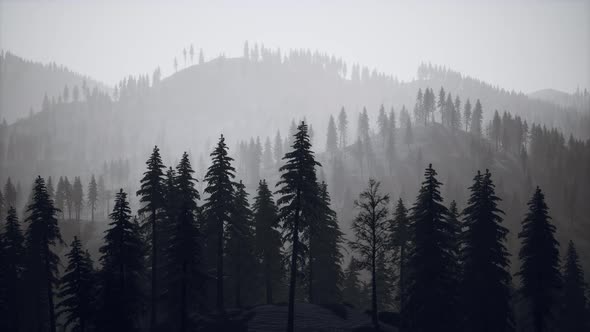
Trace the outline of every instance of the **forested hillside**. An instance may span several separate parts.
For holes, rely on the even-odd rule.
[[[106,86],[90,78],[74,72],[65,67],[54,63],[44,64],[24,59],[8,51],[1,51],[0,56],[0,120],[11,124],[18,119],[29,117],[33,113],[48,109],[50,103],[58,103],[85,100],[92,90],[97,89],[104,91],[109,91]]]

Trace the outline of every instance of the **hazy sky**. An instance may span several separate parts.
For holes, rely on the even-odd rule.
[[[590,1],[527,1],[515,3],[511,1],[421,1],[417,4],[408,2],[378,1],[174,1],[4,1],[0,0],[0,48],[34,60],[56,62],[110,84],[129,74],[150,73],[160,64],[165,75],[171,73],[174,56],[181,58],[182,49],[192,43],[198,48],[203,48],[207,59],[223,53],[230,57],[241,55],[244,40],[263,43],[268,47],[285,49],[308,48],[340,56],[349,63],[357,62],[397,76],[404,80],[413,79],[420,61],[445,65],[461,72],[507,88],[529,92],[544,88],[553,88],[572,92],[577,86],[590,88]]]

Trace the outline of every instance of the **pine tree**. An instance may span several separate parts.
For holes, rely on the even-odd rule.
[[[410,122],[409,118],[407,119],[405,131],[404,142],[408,147],[409,148],[413,143],[414,139],[413,134],[411,120]]]
[[[143,261],[145,252],[139,226],[136,220],[132,219],[126,192],[121,189],[116,195],[114,208],[109,217],[113,221],[109,223],[110,228],[105,232],[104,243],[100,249],[102,268],[98,276],[100,288],[98,297],[97,312],[98,316],[96,323],[98,331],[137,331],[137,321],[142,305],[143,294],[142,290],[143,276],[145,272]]]
[[[163,218],[164,200],[164,187],[163,170],[165,167],[162,162],[158,147],[155,146],[151,155],[146,162],[147,168],[141,181],[141,186],[135,195],[140,196],[140,202],[143,206],[138,211],[139,215],[144,216],[143,226],[149,231],[151,246],[151,278],[150,327],[153,331],[156,327],[158,323],[157,318],[159,290],[158,285],[158,273],[159,267],[158,262],[158,258],[161,254],[159,234],[160,235],[162,229],[159,223]]]
[[[66,177],[64,177],[64,200],[65,208],[67,208],[68,214],[68,220],[72,220],[73,200],[73,187],[69,180],[66,175]],[[65,217],[65,211],[64,213],[64,219]]]
[[[448,119],[448,115],[445,110],[446,106],[446,93],[443,87],[441,86],[439,93],[437,104],[438,109],[441,114],[441,122],[444,126],[447,123]]]
[[[338,116],[338,122],[339,142],[340,148],[343,149],[346,147],[347,143],[347,134],[348,122],[346,112],[344,108],[345,107],[342,107]]]
[[[471,104],[469,99],[468,98],[464,106],[464,115],[465,131],[469,131],[470,129],[472,112],[471,108]]]
[[[385,113],[385,109],[383,105],[383,103],[380,107],[377,121],[378,125],[379,135],[383,144],[383,146],[385,146],[387,142],[389,130],[389,126],[387,114]]]
[[[479,100],[479,98],[476,102],[476,103],[475,107],[471,116],[470,129],[472,134],[473,134],[477,137],[481,137],[482,133],[482,123],[483,115],[482,106]]]
[[[580,265],[578,255],[573,242],[569,240],[567,251],[564,259],[563,274],[563,289],[561,301],[560,316],[560,331],[587,331],[590,327],[590,322],[588,318],[586,309],[588,302],[585,295],[587,288],[584,279],[584,272]]]
[[[519,254],[521,265],[518,275],[521,281],[520,292],[530,305],[530,313],[533,323],[534,331],[539,332],[548,331],[552,325],[555,309],[558,299],[558,292],[561,287],[561,278],[559,268],[559,254],[558,249],[559,243],[554,239],[555,226],[550,223],[551,218],[548,213],[548,209],[543,192],[537,187],[531,199],[527,204],[529,209],[522,223],[522,230],[517,236],[523,241]]]
[[[256,236],[255,241],[255,246],[262,265],[262,272],[265,289],[265,298],[267,304],[273,304],[276,294],[281,291],[284,280],[283,258],[281,236],[280,232],[276,229],[278,226],[278,210],[273,200],[272,195],[265,180],[260,180],[258,188],[257,195],[254,200],[253,209],[253,216]]]
[[[382,291],[377,289],[377,266],[378,260],[385,250],[389,234],[388,230],[389,200],[389,194],[382,195],[379,191],[380,183],[370,178],[368,186],[359,196],[359,200],[355,200],[354,205],[359,211],[352,224],[352,229],[355,236],[355,241],[350,243],[351,248],[360,254],[361,258],[360,262],[364,268],[370,270],[371,276],[371,303],[372,321],[376,329],[379,329],[378,312],[378,295]]]
[[[252,305],[256,299],[257,291],[257,283],[258,263],[256,259],[254,225],[252,219],[252,213],[248,201],[248,195],[241,180],[236,186],[233,202],[231,221],[227,227],[226,258],[226,262],[229,274],[228,285],[233,291],[231,295],[237,308],[242,308],[244,304],[248,305]]]
[[[54,200],[55,198],[55,190],[53,184],[52,178],[50,175],[47,180],[46,187],[47,187],[47,191],[49,195],[50,199]]]
[[[98,201],[98,189],[94,174],[91,176],[91,180],[88,187],[88,202],[90,206],[91,210],[91,220],[93,223],[97,203]]]
[[[333,116],[330,116],[328,125],[327,132],[326,151],[329,153],[333,155],[338,149],[338,139],[336,129],[336,125]]]
[[[39,175],[34,182],[32,200],[26,211],[28,216],[25,221],[29,223],[25,236],[26,258],[26,284],[31,296],[27,301],[27,305],[31,308],[33,313],[28,321],[32,324],[31,328],[38,329],[46,325],[45,318],[49,324],[49,331],[56,332],[56,321],[54,307],[54,289],[58,281],[58,275],[59,256],[51,249],[58,243],[63,243],[57,221],[56,215],[58,211],[49,197],[44,181]],[[42,311],[47,310],[47,317]]]
[[[362,286],[359,276],[361,268],[361,264],[353,257],[352,257],[347,267],[344,271],[344,275],[342,291],[343,302],[346,304],[349,304],[358,309],[361,310],[363,304],[361,300]]]
[[[58,316],[65,315],[64,328],[71,327],[71,331],[78,331],[82,332],[88,330],[92,316],[94,312],[95,278],[93,263],[88,252],[83,250],[80,240],[75,236],[70,246],[72,250],[65,256],[69,259],[65,272],[60,281],[61,289],[58,296],[63,299],[57,306],[58,312]]]
[[[65,210],[66,194],[65,183],[63,177],[60,176],[57,186],[55,196],[55,205],[58,210],[60,210],[62,219],[65,219]]]
[[[396,261],[398,276],[398,285],[399,311],[402,315],[400,318],[400,330],[405,328],[404,311],[403,306],[405,302],[406,288],[406,284],[408,252],[412,241],[410,229],[410,222],[407,209],[404,204],[402,199],[400,198],[397,203],[394,213],[390,231],[391,238],[390,246],[396,254]]]
[[[210,155],[212,158],[212,165],[209,167],[205,177],[207,184],[205,191],[210,196],[205,199],[204,210],[206,219],[207,239],[207,252],[209,259],[209,265],[216,267],[216,305],[218,312],[222,314],[225,312],[224,305],[224,285],[223,281],[224,275],[223,267],[224,251],[224,241],[225,239],[224,230],[227,224],[231,223],[231,216],[234,194],[234,187],[235,183],[231,180],[235,177],[235,170],[230,163],[234,160],[228,154],[228,149],[223,135],[221,135],[217,146]],[[212,262],[216,262],[215,266]]]
[[[277,131],[277,133],[275,137],[274,148],[273,155],[274,153],[275,163],[279,164],[283,156],[283,148],[282,150],[283,144],[282,139],[279,131]]]
[[[72,200],[74,208],[75,214],[75,219],[79,224],[81,217],[81,212],[83,204],[83,189],[80,178],[79,177],[75,177],[74,182],[72,189]]]
[[[314,213],[313,209],[317,206],[318,200],[317,192],[318,188],[316,177],[315,167],[320,165],[315,159],[310,143],[306,125],[303,121],[297,129],[291,151],[287,153],[283,159],[286,163],[278,170],[282,173],[280,181],[276,184],[281,188],[276,192],[282,196],[277,200],[280,207],[279,217],[282,222],[281,226],[285,238],[291,241],[291,255],[289,289],[289,297],[287,331],[292,332],[294,328],[294,305],[296,284],[297,264],[306,248],[300,242],[300,232],[306,230],[309,226]]]
[[[24,265],[24,259],[25,249],[23,245],[24,239],[20,227],[16,211],[14,207],[10,207],[7,212],[6,221],[4,232],[0,237],[0,257],[3,267],[0,272],[0,288],[1,292],[0,307],[3,319],[0,322],[0,329],[7,331],[18,331],[23,318],[20,310],[22,303],[22,276]]]
[[[12,207],[10,206],[17,208],[16,204],[17,196],[16,188],[14,186],[11,181],[11,178],[9,177],[5,185],[4,189],[5,203],[7,207]]]
[[[201,197],[195,186],[197,181],[193,176],[194,172],[187,153],[185,152],[176,168],[176,172],[168,171],[168,183],[166,193],[167,211],[174,211],[169,216],[169,225],[168,229],[170,237],[166,251],[167,262],[166,269],[166,286],[169,302],[167,307],[169,312],[168,320],[171,326],[181,331],[189,330],[189,322],[190,313],[199,303],[202,296],[203,286],[206,276],[202,263],[202,237],[197,222],[198,209],[197,202]]]
[[[343,273],[341,269],[341,264],[343,257],[341,251],[340,252],[343,235],[339,228],[336,214],[330,207],[331,201],[326,183],[322,182],[319,186],[319,198],[316,215],[317,220],[310,225],[308,239],[309,273],[308,277],[309,287],[309,295],[308,299],[310,303],[329,304],[341,302],[342,296],[340,288],[343,280]]]
[[[365,107],[363,107],[363,109],[362,113],[359,113],[358,123],[357,136],[361,138],[363,140],[368,140],[370,131],[369,119],[367,111]]]
[[[429,165],[425,172],[425,178],[414,205],[411,210],[411,215],[413,239],[414,243],[408,257],[408,270],[406,302],[403,306],[408,324],[409,331],[452,331],[456,329],[456,276],[457,269],[453,227],[448,220],[448,210],[443,204],[439,189],[441,184],[436,178],[437,172]]]
[[[478,172],[470,189],[471,193],[467,206],[463,212],[464,220],[464,230],[462,234],[461,260],[463,267],[463,273],[461,283],[461,299],[464,331],[510,331],[514,330],[513,321],[513,316],[510,303],[511,289],[511,277],[509,271],[509,254],[505,246],[508,229],[501,225],[504,212],[497,207],[498,203],[501,199],[495,195],[495,187],[491,179],[491,175],[487,169],[485,175]]]

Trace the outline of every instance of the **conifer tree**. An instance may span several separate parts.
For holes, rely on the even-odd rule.
[[[46,187],[47,187],[47,191],[49,195],[50,199],[55,200],[55,190],[53,184],[52,178],[50,175],[47,180]]]
[[[560,316],[560,331],[587,331],[590,327],[590,323],[586,310],[588,302],[585,294],[587,289],[584,279],[584,272],[580,265],[577,252],[573,242],[569,240],[567,251],[564,259],[563,274],[563,289],[561,301]]]
[[[143,294],[142,290],[143,276],[145,272],[143,261],[145,252],[139,226],[136,219],[132,219],[126,192],[121,189],[116,195],[113,211],[109,216],[111,220],[109,224],[110,228],[106,230],[103,245],[100,249],[102,268],[98,276],[100,288],[98,297],[96,326],[98,331],[138,331],[137,321],[142,305]]]
[[[57,306],[58,312],[58,316],[65,315],[64,328],[70,327],[72,331],[78,331],[83,332],[89,329],[91,318],[94,312],[95,278],[92,261],[88,252],[83,250],[82,245],[78,237],[75,236],[70,246],[71,250],[66,256],[68,259],[68,264],[60,282],[61,289],[58,296],[63,299]]]
[[[80,177],[75,177],[74,182],[72,189],[72,201],[75,213],[75,219],[79,224],[81,217],[81,212],[83,204],[83,188],[81,182]]]
[[[387,114],[385,113],[385,109],[383,105],[383,103],[380,107],[377,121],[378,125],[379,135],[381,138],[383,146],[385,146],[387,142],[389,130],[389,126]]]
[[[390,231],[391,237],[391,246],[396,254],[396,262],[398,274],[398,285],[399,311],[402,315],[400,318],[400,327],[402,330],[405,326],[405,323],[403,314],[405,313],[403,306],[405,302],[407,267],[407,259],[409,248],[411,244],[410,219],[409,221],[408,211],[404,204],[402,199],[400,198],[397,203],[394,213]]]
[[[336,129],[336,125],[333,116],[330,116],[327,131],[326,152],[333,154],[332,155],[338,150],[338,139]]]
[[[206,278],[202,263],[202,237],[197,222],[198,210],[197,201],[201,198],[195,186],[197,181],[193,176],[194,172],[191,165],[188,154],[184,152],[175,172],[170,170],[168,174],[166,194],[167,211],[174,211],[168,214],[169,219],[168,232],[170,236],[166,250],[167,263],[166,268],[166,286],[168,297],[169,322],[172,327],[176,327],[181,331],[188,330],[191,322],[189,320],[190,312],[196,308],[202,295],[203,285]]]
[[[229,286],[233,291],[232,297],[237,308],[242,308],[244,304],[251,305],[254,303],[257,290],[255,286],[257,283],[258,263],[256,259],[254,225],[246,191],[244,185],[241,180],[236,186],[233,202],[231,221],[227,228],[226,261],[229,276],[228,281]]]
[[[464,105],[464,115],[465,131],[469,131],[470,129],[472,112],[471,108],[471,104],[469,99],[468,98],[466,102]]]
[[[422,184],[415,203],[411,210],[413,245],[408,257],[408,270],[406,302],[403,306],[408,325],[409,331],[454,331],[457,326],[456,322],[457,282],[455,278],[457,273],[454,231],[454,227],[449,223],[447,207],[443,206],[439,188],[441,184],[436,178],[437,172],[429,165],[425,172],[425,180]]]
[[[554,239],[555,226],[550,222],[551,218],[548,213],[548,209],[543,192],[537,187],[531,199],[527,204],[529,209],[522,223],[522,230],[517,236],[523,241],[519,254],[521,265],[518,275],[521,281],[520,294],[528,301],[530,314],[534,330],[538,332],[548,331],[553,324],[554,313],[558,298],[558,292],[561,287],[561,277],[559,269],[559,254],[558,249],[559,243]]]
[[[348,122],[346,112],[344,108],[345,107],[342,107],[338,116],[338,124],[339,140],[339,144],[341,149],[345,148],[347,144],[347,134]]]
[[[510,331],[514,330],[512,309],[510,303],[510,293],[511,277],[509,271],[509,254],[505,246],[508,229],[501,225],[504,212],[497,207],[498,203],[501,199],[495,195],[495,187],[491,179],[491,174],[487,169],[484,175],[478,172],[470,189],[471,193],[467,206],[463,212],[464,222],[464,229],[462,236],[461,258],[463,269],[461,284],[461,300],[463,320],[462,324],[465,331]]]
[[[360,262],[362,266],[370,271],[371,277],[371,301],[372,321],[375,328],[379,329],[378,312],[378,296],[382,291],[377,289],[377,267],[378,260],[385,251],[389,234],[388,230],[389,200],[389,194],[382,195],[379,190],[380,183],[370,178],[368,186],[359,196],[359,200],[354,201],[355,206],[359,211],[353,222],[352,227],[355,237],[355,241],[350,243],[351,248],[360,254],[361,258]]]
[[[352,257],[348,265],[344,271],[344,274],[342,290],[343,303],[352,305],[358,309],[364,309],[360,307],[363,304],[361,300],[362,286],[359,276],[361,268],[360,269],[361,264],[353,257]]]
[[[22,296],[22,276],[24,265],[24,256],[25,252],[23,235],[21,231],[17,215],[15,208],[11,206],[8,210],[4,229],[4,233],[0,236],[0,257],[3,267],[0,272],[0,286],[1,294],[0,305],[3,318],[0,323],[0,329],[7,331],[18,331],[20,323],[25,317],[21,314]]]
[[[156,327],[158,323],[157,318],[159,290],[158,285],[158,269],[159,271],[158,258],[161,254],[159,235],[163,228],[158,224],[163,218],[163,210],[165,206],[164,197],[165,193],[164,186],[163,170],[165,167],[162,162],[158,147],[155,146],[151,155],[146,162],[147,169],[141,181],[141,186],[135,195],[140,196],[140,202],[142,206],[137,212],[144,217],[142,228],[144,226],[150,235],[151,253],[151,282],[150,315],[150,327],[153,331]]]
[[[309,287],[309,295],[308,299],[311,303],[328,304],[341,302],[342,298],[340,289],[343,278],[343,273],[341,269],[341,264],[343,257],[341,252],[340,252],[343,234],[339,228],[336,214],[330,207],[331,201],[326,183],[322,182],[319,186],[319,197],[316,215],[317,220],[311,224],[308,230],[308,239],[309,273],[308,277]]]
[[[204,210],[206,220],[207,242],[207,254],[209,258],[209,265],[215,266],[216,274],[216,305],[218,312],[222,314],[225,312],[224,305],[224,273],[223,269],[224,265],[224,243],[225,237],[224,232],[226,225],[231,222],[231,215],[234,198],[234,187],[235,183],[233,181],[235,170],[231,163],[234,159],[228,156],[228,148],[225,142],[225,137],[221,135],[217,146],[210,155],[212,158],[212,164],[208,169],[205,178],[207,185],[205,192],[210,195],[205,199]]]
[[[273,304],[276,294],[281,290],[284,280],[283,258],[281,236],[280,232],[276,229],[278,226],[278,210],[273,200],[272,195],[265,180],[261,180],[258,187],[257,194],[254,200],[253,209],[253,215],[255,230],[255,247],[261,262],[265,293],[266,304]]]
[[[63,177],[60,176],[57,186],[55,196],[55,204],[56,208],[60,211],[61,215],[62,218],[65,219],[65,210],[66,194],[65,183]]]
[[[481,137],[482,133],[482,125],[483,113],[482,106],[479,100],[479,98],[476,102],[475,107],[471,116],[470,129],[472,134],[473,134],[477,137]]]
[[[67,208],[68,212],[68,220],[72,220],[72,213],[74,201],[73,200],[73,187],[66,175],[64,179],[64,200],[65,208]],[[64,213],[64,219],[65,217],[65,211]]]
[[[7,207],[11,206],[17,208],[16,204],[17,196],[16,188],[14,186],[11,181],[11,178],[9,177],[5,185],[4,190],[5,203]]]
[[[57,221],[56,215],[58,211],[49,197],[44,181],[39,175],[34,182],[32,200],[26,211],[28,216],[25,221],[29,223],[25,236],[26,256],[26,284],[31,296],[27,303],[33,313],[29,322],[33,324],[32,328],[36,330],[46,325],[46,318],[51,332],[56,332],[56,321],[54,303],[54,290],[58,281],[58,273],[59,257],[52,249],[58,243],[63,243]]]
[[[358,122],[357,136],[361,138],[363,140],[368,140],[369,138],[370,127],[369,123],[369,119],[367,111],[365,107],[363,107],[363,112],[359,113]]]
[[[5,218],[5,215],[8,209],[8,206],[6,206],[5,200],[1,190],[0,191],[0,220],[2,220],[2,222]]]
[[[441,122],[444,126],[447,122],[447,116],[448,116],[445,111],[446,101],[446,93],[443,87],[441,86],[439,93],[437,104],[438,109],[441,114]]]
[[[279,211],[279,217],[284,237],[291,242],[291,254],[289,288],[289,296],[287,330],[289,332],[294,331],[294,304],[298,261],[300,261],[305,248],[300,241],[300,232],[308,228],[313,218],[314,210],[318,203],[318,197],[317,193],[318,187],[315,169],[316,166],[322,166],[316,161],[312,151],[306,123],[302,122],[297,129],[291,151],[284,156],[285,164],[278,170],[282,173],[280,181],[276,185],[281,188],[276,192],[282,196],[278,199]]]
[[[279,131],[277,131],[277,133],[275,137],[274,148],[274,153],[275,163],[278,164],[281,160],[283,156],[283,148],[282,150],[283,144],[282,139]]]
[[[408,147],[408,148],[412,145],[414,140],[412,126],[410,119],[408,118],[406,125],[405,131],[404,142]]]
[[[91,176],[91,180],[88,187],[88,204],[90,205],[91,213],[91,220],[93,223],[97,203],[98,201],[98,189],[94,174]]]

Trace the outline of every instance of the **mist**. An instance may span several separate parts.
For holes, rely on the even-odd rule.
[[[451,1],[419,3],[389,2],[234,2],[24,2],[0,1],[0,329],[10,331],[305,331],[309,330],[376,331],[547,331],[582,331],[590,327],[588,293],[590,245],[590,190],[590,5],[589,1],[492,3]]]

